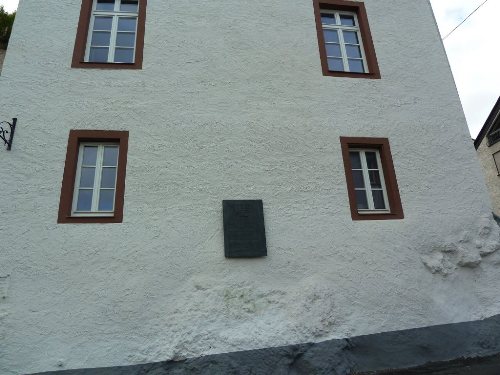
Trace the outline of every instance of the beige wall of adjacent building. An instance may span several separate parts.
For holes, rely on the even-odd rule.
[[[493,207],[494,213],[500,216],[500,178],[493,156],[496,152],[500,152],[500,142],[495,144],[490,147],[487,144],[487,139],[485,138],[479,147],[477,151],[478,156],[483,169],[486,182]]]

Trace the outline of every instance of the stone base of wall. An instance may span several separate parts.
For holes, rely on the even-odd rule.
[[[441,375],[496,375],[500,374],[500,315],[485,320],[384,333],[330,341],[213,355],[176,362],[172,361],[130,366],[94,369],[69,370],[43,373],[47,375],[131,375],[232,374],[294,374],[332,374],[345,375],[349,374],[366,375],[386,374],[405,375],[430,374]]]

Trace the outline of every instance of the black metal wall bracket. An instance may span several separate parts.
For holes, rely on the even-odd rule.
[[[12,123],[5,121],[1,121],[0,124],[0,139],[4,141],[4,142],[7,147],[7,151],[10,151],[12,147],[17,120],[17,118],[13,118]],[[3,127],[9,124],[10,130]]]

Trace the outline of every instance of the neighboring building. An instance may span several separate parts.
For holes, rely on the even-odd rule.
[[[500,273],[499,229],[494,220],[452,76],[429,2],[412,0],[348,2],[338,0],[194,1],[136,0],[21,1],[0,82],[1,120],[18,119],[11,151],[1,150],[0,374],[11,375],[70,369],[121,366],[214,355],[193,361],[120,369],[121,373],[165,373],[169,367],[180,373],[348,373],[420,366],[430,362],[477,361],[482,365],[499,353]],[[290,346],[310,342],[324,344]]]
[[[495,216],[500,216],[500,98],[499,98],[477,137],[474,141],[474,145],[477,151],[484,173],[491,200],[493,204],[493,208]]]
[[[0,72],[1,74],[4,59],[10,36],[15,17],[15,13],[10,14],[5,12],[4,8],[0,4]]]
[[[6,50],[0,48],[0,74],[2,70],[2,69],[5,56],[6,52]]]

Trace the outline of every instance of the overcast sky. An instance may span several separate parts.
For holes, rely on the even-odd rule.
[[[475,138],[485,121],[493,106],[500,95],[500,74],[498,66],[500,62],[500,50],[498,46],[500,34],[500,23],[498,19],[500,15],[500,0],[489,0],[483,7],[474,14],[471,18],[444,41],[450,62],[467,119],[471,135]],[[442,36],[447,34],[485,0],[431,0]],[[19,0],[0,0],[0,5],[4,5],[5,9],[10,12],[16,9]]]
[[[465,112],[472,137],[475,138],[500,95],[500,73],[498,67],[500,60],[500,50],[498,46],[500,34],[500,23],[497,19],[500,15],[500,0],[490,0],[481,8],[465,23],[450,36],[444,42]],[[431,0],[441,33],[445,37],[456,25],[481,4],[485,0]]]

